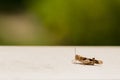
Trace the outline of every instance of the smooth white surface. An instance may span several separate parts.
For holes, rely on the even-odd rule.
[[[97,59],[103,60],[104,64],[102,65],[90,66],[77,64],[73,64],[72,61],[74,58],[75,52],[74,54],[74,49],[75,47],[53,47],[32,47],[6,46],[1,46],[0,49],[0,80],[41,80],[46,79],[50,80],[50,79],[54,80],[61,79],[84,79],[120,79],[120,47],[80,47],[76,47],[77,51],[78,54],[83,56],[90,57],[94,57]]]

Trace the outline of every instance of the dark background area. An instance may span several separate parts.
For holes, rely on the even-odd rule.
[[[0,0],[0,45],[90,45],[94,46],[99,45],[106,45],[110,46],[111,45],[115,45],[119,46],[120,44],[120,0]]]

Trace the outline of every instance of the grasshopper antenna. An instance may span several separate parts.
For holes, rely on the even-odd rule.
[[[74,52],[75,56],[73,61],[72,59],[72,63],[74,63],[75,65],[76,61],[76,48],[74,48]]]
[[[75,49],[75,56],[76,54],[76,47]]]

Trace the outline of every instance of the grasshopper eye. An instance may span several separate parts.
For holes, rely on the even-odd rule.
[[[86,60],[88,58],[83,58],[83,60]]]

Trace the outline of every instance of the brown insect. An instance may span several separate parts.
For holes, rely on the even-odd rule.
[[[103,64],[104,63],[100,60],[96,60],[95,58],[89,58],[85,57],[75,54],[75,61],[77,61],[81,62],[81,64],[88,65]],[[76,53],[76,48],[75,51]],[[75,62],[75,63],[76,63],[77,62]]]

